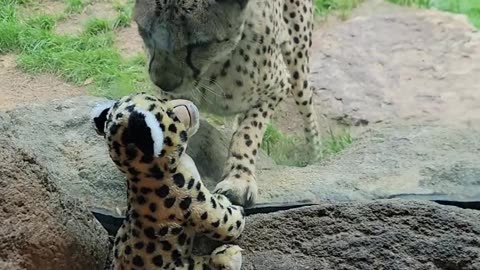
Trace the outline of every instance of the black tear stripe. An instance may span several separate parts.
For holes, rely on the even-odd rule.
[[[148,66],[148,71],[151,72],[152,64],[154,62],[156,53],[155,51],[156,49],[156,45],[154,40],[153,43],[153,47],[152,54],[150,58],[150,60]]]
[[[191,68],[193,72],[193,76],[195,79],[199,77],[200,73],[200,70],[194,66],[194,65],[192,61],[192,50],[200,45],[194,44],[192,44],[187,46],[187,52],[186,61],[187,65]]]
[[[192,61],[192,53],[194,49],[199,48],[206,48],[213,43],[222,43],[227,42],[231,39],[228,38],[224,38],[226,39],[218,39],[211,41],[204,42],[200,42],[193,44],[189,44],[187,47],[187,51],[186,62],[188,66],[192,69],[193,73],[193,77],[196,79],[198,78],[200,74],[200,70],[194,66],[193,62]]]
[[[161,6],[160,0],[155,0],[155,16],[158,17],[160,16],[160,13],[162,9]]]

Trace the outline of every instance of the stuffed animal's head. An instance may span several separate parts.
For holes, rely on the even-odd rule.
[[[169,101],[159,99],[153,96],[142,93],[134,94],[124,97],[118,101],[113,101],[98,105],[92,112],[92,120],[97,133],[105,138],[109,148],[110,156],[119,169],[126,173],[135,174],[152,168],[151,163],[159,165],[161,170],[171,170],[177,166],[181,155],[185,152],[189,136],[193,135],[198,130],[199,122],[199,111],[193,103],[185,100],[177,100]]]

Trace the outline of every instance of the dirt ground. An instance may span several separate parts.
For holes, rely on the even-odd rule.
[[[72,85],[65,82],[53,75],[48,74],[32,75],[17,69],[15,61],[15,55],[9,54],[5,55],[0,55],[0,91],[1,95],[0,100],[0,110],[6,110],[25,105],[30,103],[46,101],[55,99],[59,99],[71,96],[85,95],[86,91],[84,88]]]
[[[67,19],[59,23],[56,28],[56,32],[62,34],[78,34],[82,31],[83,27],[87,21],[91,18],[95,18],[114,19],[116,15],[116,12],[113,7],[111,3],[105,2],[97,2],[87,6],[82,13],[72,15]]]

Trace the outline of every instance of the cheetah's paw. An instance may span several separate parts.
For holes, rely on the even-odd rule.
[[[244,250],[237,245],[222,245],[213,251],[211,257],[211,265],[214,269],[237,270],[241,270],[242,260],[242,253],[240,253]]]
[[[214,192],[215,193],[223,194],[230,200],[232,204],[247,207],[254,205],[256,201],[258,193],[258,189],[257,184],[254,178],[247,180],[241,178],[231,177],[227,177],[216,185]]]

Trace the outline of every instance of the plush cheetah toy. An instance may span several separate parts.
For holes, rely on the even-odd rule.
[[[127,175],[128,207],[125,221],[117,233],[114,243],[114,256],[112,269],[232,269],[240,269],[242,259],[241,248],[235,245],[224,245],[218,248],[209,256],[198,256],[190,255],[195,234],[202,234],[219,241],[228,242],[237,238],[244,229],[245,220],[242,206],[233,206],[225,196],[218,194],[212,195],[202,183],[195,165],[192,160],[185,152],[189,136],[197,131],[199,123],[199,113],[196,107],[190,102],[183,100],[166,101],[146,94],[134,94],[123,98],[119,101],[101,105],[94,109],[93,120],[96,131],[106,139],[112,160],[121,171]]]

